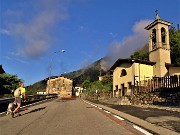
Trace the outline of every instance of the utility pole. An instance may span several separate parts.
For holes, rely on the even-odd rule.
[[[53,57],[52,58],[50,64],[50,74],[48,84],[48,95],[51,89],[51,83],[52,71]],[[64,53],[66,51],[64,50],[60,50],[58,51],[53,52],[55,53]]]

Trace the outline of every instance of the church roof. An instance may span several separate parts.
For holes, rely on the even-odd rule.
[[[158,10],[156,10],[156,16],[155,21],[153,21],[153,22],[144,28],[147,30],[148,30],[154,26],[158,23],[164,24],[170,26],[172,24],[170,22],[160,19],[160,18],[158,14]]]
[[[2,65],[0,65],[0,73],[5,73],[4,68],[3,70]]]
[[[137,59],[131,59],[129,58],[125,59],[121,59],[121,58],[117,60],[114,64],[109,70],[110,71],[112,71],[113,70],[121,64],[124,63],[133,63],[131,64],[136,63],[137,63],[149,65],[153,65],[157,63],[155,62],[145,61]]]
[[[153,22],[144,28],[147,30],[148,30],[154,26],[158,23],[164,24],[170,26],[172,24],[170,22],[159,19],[158,19],[154,21]]]

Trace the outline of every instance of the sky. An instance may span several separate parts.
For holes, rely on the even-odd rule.
[[[0,65],[2,65],[5,72],[13,75],[17,75],[19,78],[24,80],[26,86],[31,85],[52,75],[59,75],[63,73],[67,73],[81,69],[102,58],[108,56],[109,60],[101,64],[108,69],[119,58],[127,58],[136,50],[148,42],[148,34],[144,27],[154,21],[156,13],[155,12],[157,8],[158,14],[161,19],[172,23],[172,27],[177,27],[177,24],[180,24],[180,0],[98,0],[0,0]],[[60,50],[66,50],[64,52]]]

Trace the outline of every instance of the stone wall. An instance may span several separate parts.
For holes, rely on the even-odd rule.
[[[134,94],[132,100],[131,98],[131,103],[137,105],[175,105],[179,106],[180,104],[180,88],[179,90],[177,89],[165,89],[163,90],[154,92],[146,93],[142,93]]]
[[[171,105],[176,106],[180,106],[180,89],[165,89],[161,90],[147,93],[142,93],[144,92],[137,93],[132,96],[128,96],[115,98],[112,98],[112,93],[84,93],[82,94],[82,98],[84,98],[88,100],[94,100],[111,104],[122,105],[160,105],[169,106]]]
[[[112,92],[103,92],[99,93],[93,92],[90,92],[86,93],[82,93],[81,97],[82,95],[82,99],[83,98],[91,100],[102,100],[111,99],[112,97]]]

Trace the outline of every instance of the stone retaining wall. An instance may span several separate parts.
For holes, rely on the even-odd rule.
[[[180,106],[180,89],[172,90],[174,89],[162,89],[164,90],[154,92],[146,93],[137,93],[132,95],[134,96],[129,96],[114,98],[112,97],[112,93],[108,92],[110,93],[84,93],[82,97],[86,99],[93,100],[97,100],[101,102],[104,102],[112,104],[123,105],[162,105],[167,106],[171,105],[176,106]]]
[[[146,93],[142,93],[134,94],[132,99],[131,102],[132,104],[139,105],[143,104],[146,105],[175,105],[179,106],[180,104],[180,89],[179,91],[177,90],[168,90],[170,91],[163,90],[165,91],[156,92]]]

